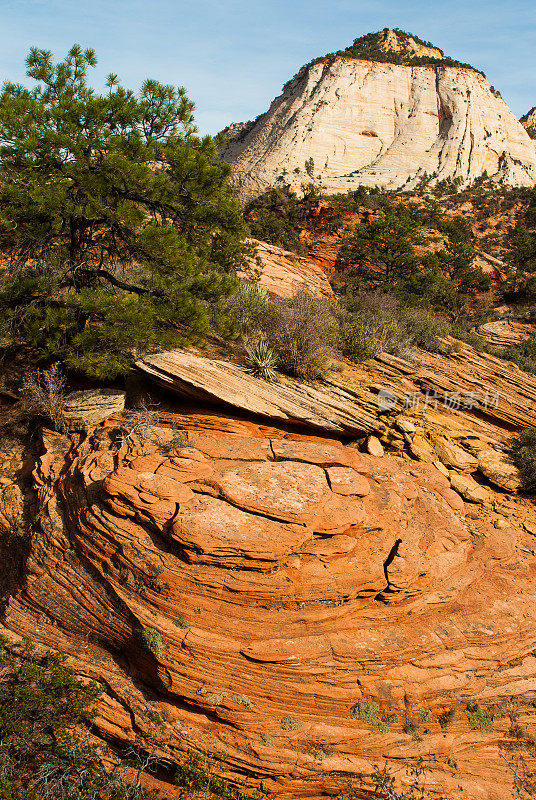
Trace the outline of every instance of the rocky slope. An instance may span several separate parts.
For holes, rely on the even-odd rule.
[[[280,431],[250,427],[250,437],[198,430],[193,423],[190,444],[166,456],[156,447],[135,443],[117,453],[112,427],[99,429],[82,441],[47,433],[35,474],[40,500],[39,534],[28,557],[26,586],[8,604],[4,621],[12,640],[24,634],[71,654],[79,672],[103,679],[110,691],[97,723],[111,741],[128,742],[140,731],[152,737],[161,756],[176,762],[187,747],[225,751],[232,770],[248,770],[282,797],[334,795],[358,774],[369,775],[376,759],[390,758],[401,784],[409,780],[404,768],[425,755],[430,765],[426,787],[454,797],[507,798],[511,781],[500,754],[510,726],[508,711],[514,708],[524,726],[534,723],[536,571],[530,536],[514,518],[501,530],[490,524],[504,517],[492,512],[475,519],[438,469],[428,464],[364,455],[330,440],[290,440]],[[141,627],[159,631],[163,648],[145,652],[137,633]],[[471,703],[478,703],[485,718],[471,717]]]
[[[125,419],[120,414],[84,432],[43,433],[31,480],[1,478],[0,527],[4,536],[23,519],[32,520],[32,537],[24,542],[4,538],[2,569],[2,630],[14,644],[28,634],[39,645],[65,651],[79,673],[101,679],[107,688],[96,726],[109,741],[122,745],[144,733],[167,763],[176,763],[188,748],[225,753],[232,773],[248,773],[282,798],[336,796],[350,785],[370,790],[374,764],[387,761],[400,787],[409,785],[409,768],[426,758],[426,789],[454,799],[511,800],[514,769],[521,756],[531,768],[531,732],[536,724],[536,509],[517,492],[518,476],[503,453],[510,432],[533,421],[536,408],[536,380],[506,362],[462,346],[447,355],[421,354],[411,362],[387,355],[361,366],[344,365],[316,389],[285,379],[263,397],[262,384],[235,365],[180,351],[140,362],[140,367],[181,395],[160,397],[161,427],[145,440],[118,436]],[[140,630],[157,631],[155,649],[144,649]]]
[[[511,186],[532,186],[536,181],[536,150],[528,135],[498,93],[492,92],[484,76],[471,68],[443,65],[437,56],[431,56],[433,63],[423,65],[421,53],[418,65],[372,61],[340,55],[325,58],[306,66],[285,86],[282,94],[274,100],[269,110],[254,122],[228,128],[228,144],[222,156],[233,166],[236,189],[241,198],[246,199],[273,185],[289,185],[297,188],[313,179],[331,193],[345,192],[362,185],[391,188],[412,188],[431,176],[430,184],[449,178],[467,186],[484,173]],[[396,33],[389,32],[386,49],[398,47]]]

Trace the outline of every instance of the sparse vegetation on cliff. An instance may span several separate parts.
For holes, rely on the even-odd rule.
[[[392,33],[396,39],[397,47],[389,47],[389,42],[386,43],[386,34],[390,33],[389,28],[379,32],[372,32],[354,40],[353,44],[344,49],[317,58],[308,63],[305,68],[324,61],[332,60],[340,56],[357,59],[410,66],[438,66],[470,69],[484,76],[485,74],[471,65],[444,55],[442,50],[411,33],[395,28]],[[419,46],[433,52],[418,54]],[[433,51],[437,51],[438,55],[434,55]]]
[[[137,634],[140,642],[143,648],[146,652],[150,653],[156,657],[160,656],[163,650],[163,642],[161,634],[155,628],[148,626],[137,628]]]
[[[5,639],[0,639],[0,797],[4,800],[37,800],[48,798],[56,800],[148,800],[154,796],[142,788],[128,783],[123,769],[107,770],[102,761],[103,752],[89,736],[89,727],[95,715],[95,703],[103,688],[94,682],[82,684],[60,655],[49,652],[39,657],[28,641],[18,656],[11,653]]]

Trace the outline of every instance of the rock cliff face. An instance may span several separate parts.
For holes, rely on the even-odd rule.
[[[370,61],[338,55],[321,60],[305,67],[285,86],[282,94],[274,100],[269,110],[253,123],[228,129],[229,141],[223,156],[232,166],[237,193],[244,199],[259,193],[270,186],[287,184],[297,188],[313,179],[332,193],[346,192],[361,185],[411,189],[427,176],[432,184],[445,179],[457,180],[467,186],[484,173],[511,186],[532,186],[536,181],[536,150],[528,135],[498,93],[492,92],[485,78],[474,69],[443,65],[436,55],[430,65],[413,65]]]
[[[261,286],[265,288],[269,294],[284,298],[292,297],[298,291],[303,290],[316,297],[333,297],[333,291],[325,272],[314,261],[291,252],[274,245],[252,239],[256,249],[256,256],[248,259],[246,267],[238,276],[246,280],[258,279]]]
[[[536,107],[533,107],[528,113],[521,117],[520,121],[523,126],[526,130],[529,135],[532,139],[536,139]]]

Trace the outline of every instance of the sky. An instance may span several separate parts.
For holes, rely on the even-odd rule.
[[[247,121],[264,112],[287,80],[312,58],[343,48],[367,32],[396,27],[412,32],[442,48],[448,55],[482,69],[518,117],[536,105],[536,3],[532,0],[404,0],[197,0],[0,0],[0,79],[32,83],[25,76],[25,56],[31,46],[51,50],[60,60],[74,42],[96,49],[99,64],[90,76],[92,85],[101,90],[107,73],[116,72],[126,87],[136,90],[147,77],[185,87],[189,98],[195,102],[197,126],[201,133],[215,133],[231,122]]]

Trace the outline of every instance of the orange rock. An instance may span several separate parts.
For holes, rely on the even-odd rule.
[[[514,701],[528,729],[536,722],[534,705],[536,605],[536,563],[531,526],[536,517],[528,502],[487,489],[511,524],[507,530],[494,527],[498,506],[480,506],[466,519],[464,503],[435,465],[386,455],[380,459],[324,437],[310,441],[263,423],[234,421],[196,411],[190,433],[191,446],[165,458],[137,441],[119,454],[110,428],[97,429],[85,438],[46,436],[34,475],[38,493],[38,528],[26,564],[27,578],[6,601],[2,630],[10,636],[30,635],[41,646],[67,652],[80,674],[104,681],[111,690],[100,710],[99,729],[116,742],[130,742],[134,731],[144,734],[169,761],[180,760],[188,749],[225,753],[232,773],[253,775],[282,798],[336,796],[360,773],[368,781],[378,762],[416,764],[421,756],[431,760],[426,787],[446,797],[509,800],[510,778],[502,759],[509,721],[495,716],[489,731],[473,728],[465,706],[477,701],[486,711]],[[144,650],[137,629],[153,627],[163,639],[160,654]],[[395,770],[399,787],[407,787],[409,776]],[[461,775],[455,778],[449,759],[455,760]],[[406,731],[415,724],[418,737]]]

